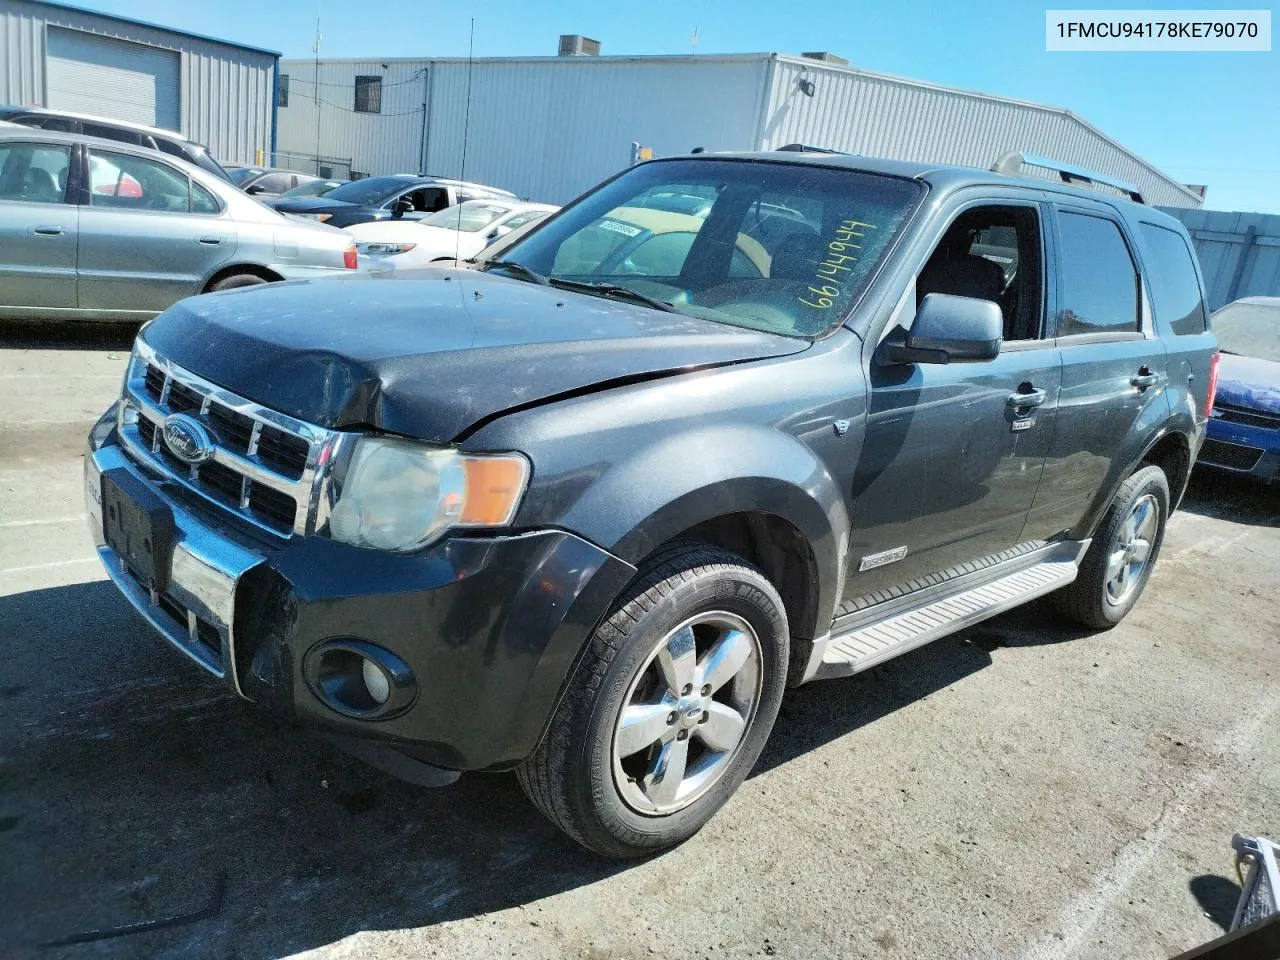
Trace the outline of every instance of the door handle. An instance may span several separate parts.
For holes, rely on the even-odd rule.
[[[198,243],[206,245],[217,245],[222,243],[223,239],[221,236],[214,236],[210,235],[199,238]]]
[[[36,235],[45,236],[58,236],[64,234],[64,228],[59,225],[39,225],[32,228],[32,233]]]
[[[1044,404],[1047,398],[1047,391],[1036,389],[1028,391],[1011,394],[1006,401],[1007,406],[1014,408],[1025,408],[1036,407]]]
[[[1138,374],[1130,378],[1130,384],[1142,391],[1163,381],[1163,378],[1160,374],[1151,372],[1148,368],[1144,366],[1139,370]]]

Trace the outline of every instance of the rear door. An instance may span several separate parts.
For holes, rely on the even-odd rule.
[[[0,142],[0,307],[68,309],[76,307],[76,258],[78,223],[77,207],[66,202],[73,147],[68,144],[8,141]]]
[[[230,258],[236,247],[236,228],[212,194],[164,161],[90,147],[88,151],[88,190],[82,194],[78,267],[80,308],[113,313],[156,313],[182,298],[199,292],[204,279]]]
[[[1089,516],[1097,496],[1114,483],[1131,458],[1141,453],[1132,448],[1168,418],[1169,406],[1166,396],[1168,376],[1165,348],[1154,327],[1149,301],[1134,255],[1135,241],[1111,206],[1073,200],[1054,205],[1054,258],[1058,295],[1053,330],[1062,358],[1062,390],[1057,425],[1044,472],[1044,478],[1028,520],[1028,534],[1043,539],[1073,531]]]

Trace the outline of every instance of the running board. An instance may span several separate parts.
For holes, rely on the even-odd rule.
[[[846,632],[830,635],[820,643],[822,657],[814,656],[809,674],[804,680],[850,676],[1067,585],[1075,580],[1078,570],[1076,558],[1050,560],[1032,565],[987,582],[914,607]]]

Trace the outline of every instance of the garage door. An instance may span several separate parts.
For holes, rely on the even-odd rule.
[[[170,129],[179,129],[179,53],[69,29],[49,27],[47,31],[47,107],[90,114]]]

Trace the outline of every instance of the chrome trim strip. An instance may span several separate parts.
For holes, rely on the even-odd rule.
[[[86,501],[89,509],[91,530],[99,557],[111,579],[140,614],[172,644],[215,676],[225,678],[238,696],[245,697],[235,673],[235,639],[234,629],[235,595],[241,577],[266,559],[262,555],[214,532],[179,502],[153,486],[173,512],[175,532],[167,596],[187,612],[185,623],[175,620],[127,571],[121,557],[105,543],[101,515],[101,472],[122,467],[141,479],[146,479],[141,470],[118,446],[106,446],[85,455]],[[218,663],[198,639],[196,617],[209,623],[220,637],[221,657]]]

